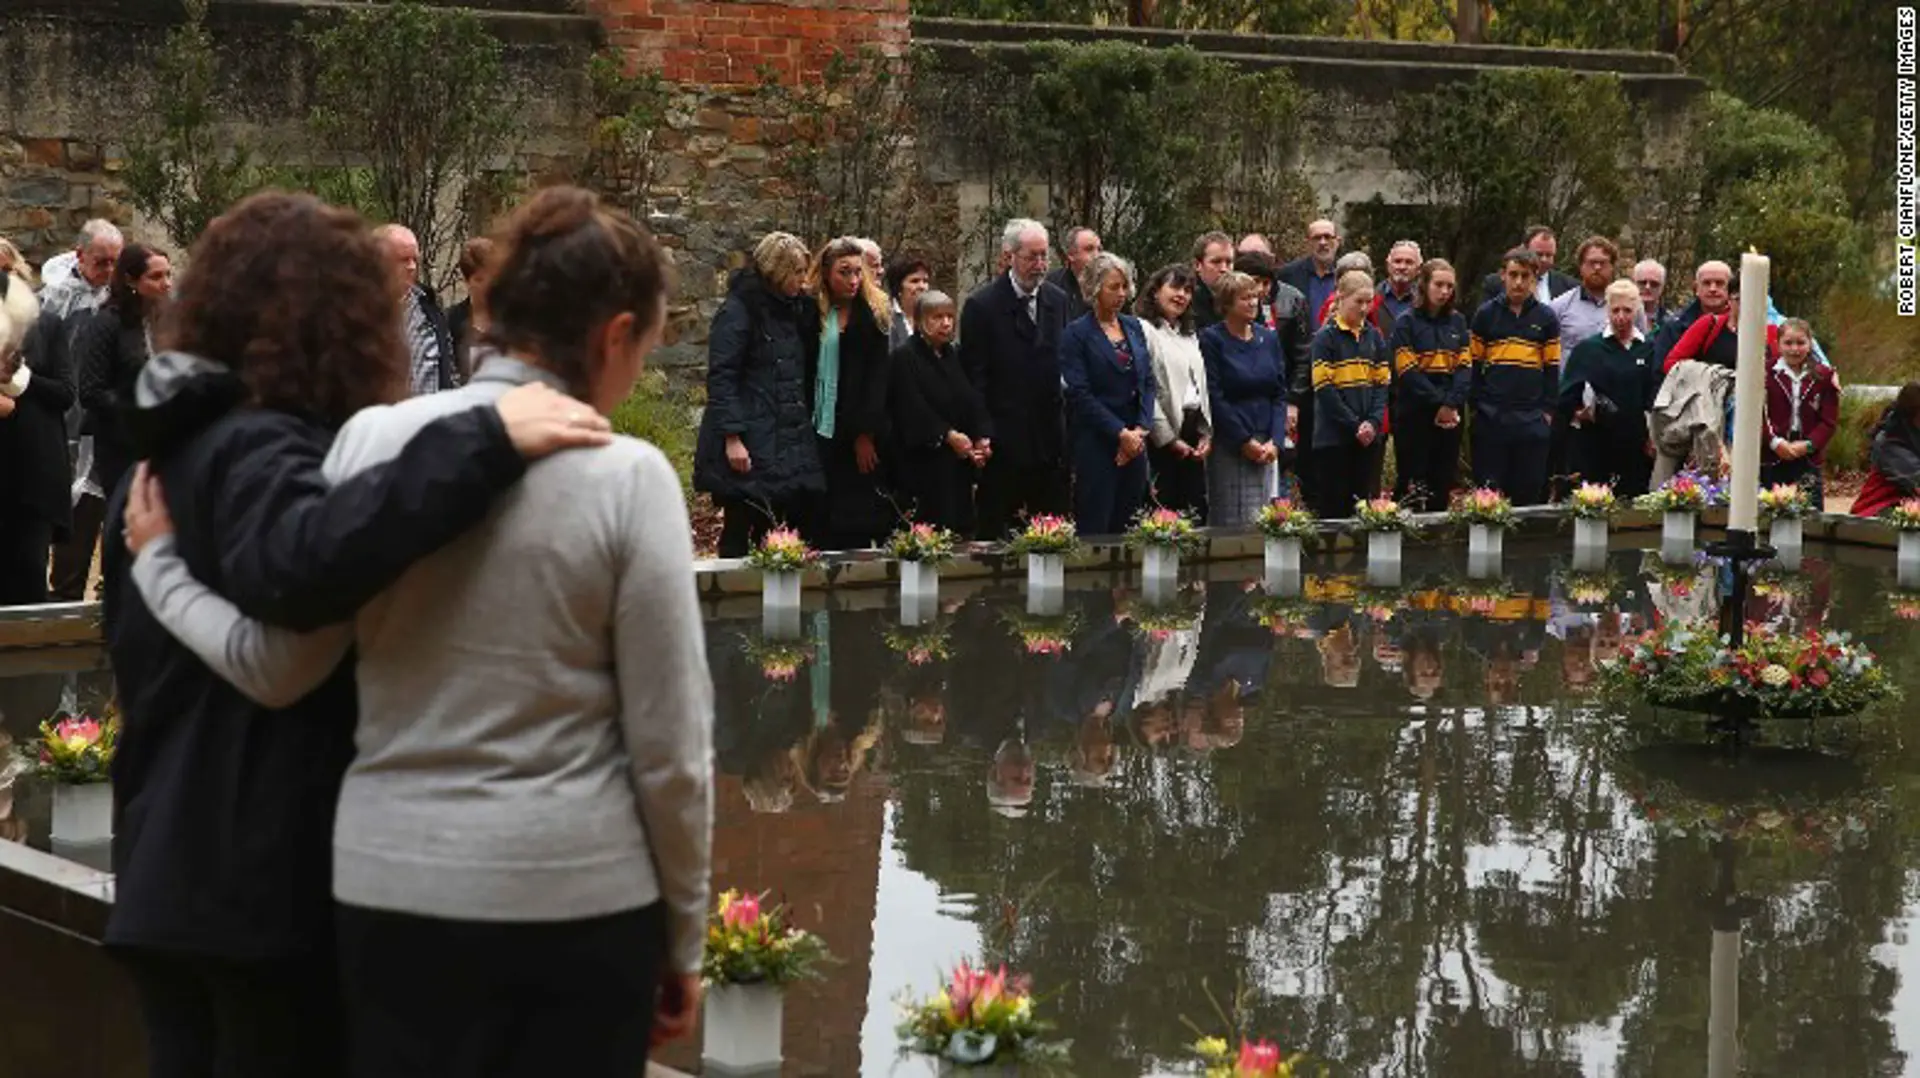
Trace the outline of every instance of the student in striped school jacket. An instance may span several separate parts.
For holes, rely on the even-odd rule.
[[[1313,444],[1317,482],[1315,512],[1329,518],[1351,517],[1356,501],[1371,496],[1368,481],[1371,448],[1383,435],[1391,368],[1385,341],[1368,316],[1373,299],[1373,283],[1369,273],[1355,270],[1342,275],[1336,287],[1334,311],[1314,337],[1311,353],[1315,416]]]
[[[1458,277],[1450,263],[1438,258],[1422,263],[1415,281],[1415,306],[1395,321],[1388,343],[1393,362],[1392,427],[1396,458],[1396,499],[1417,512],[1445,509],[1458,476],[1461,442],[1472,372],[1469,356],[1469,332],[1465,316],[1454,308]]]
[[[1506,294],[1482,305],[1471,322],[1470,351],[1473,367],[1471,395],[1474,408],[1472,450],[1474,478],[1478,485],[1497,488],[1519,506],[1541,504],[1545,497],[1553,412],[1557,401],[1560,361],[1559,323],[1551,309],[1535,297],[1538,264],[1532,251],[1516,247],[1504,256],[1502,274]]]

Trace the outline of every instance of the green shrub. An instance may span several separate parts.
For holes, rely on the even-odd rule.
[[[1920,373],[1920,319],[1900,316],[1895,300],[1862,289],[1844,288],[1830,291],[1814,324],[1820,343],[1845,384],[1901,385]]]
[[[628,398],[612,412],[609,418],[615,432],[651,443],[665,453],[680,478],[683,493],[690,494],[696,429],[690,405],[671,389],[664,374],[650,371],[643,375]]]
[[[1874,430],[1890,402],[1882,398],[1868,398],[1855,394],[1843,393],[1840,404],[1838,426],[1826,449],[1825,469],[1828,474],[1863,473],[1868,469],[1868,455]]]

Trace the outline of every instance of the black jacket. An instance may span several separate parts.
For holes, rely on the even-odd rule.
[[[817,450],[813,422],[812,375],[816,351],[817,314],[810,297],[789,298],[777,294],[758,272],[747,268],[734,274],[727,297],[713,319],[709,341],[706,406],[696,444],[695,487],[718,498],[746,500],[774,508],[796,496],[825,490],[824,472]],[[727,465],[725,437],[739,434],[751,458],[751,471],[740,476]]]
[[[438,348],[438,389],[442,391],[458,387],[465,382],[461,353],[456,350],[456,339],[450,327],[447,315],[441,306],[433,289],[423,283],[415,285],[415,295],[436,339]]]
[[[476,343],[472,323],[472,301],[470,297],[447,309],[446,315],[448,331],[454,347],[455,365],[462,384],[471,376],[473,366],[471,358],[472,347]]]
[[[1291,402],[1299,407],[1310,399],[1313,392],[1311,380],[1311,350],[1313,334],[1309,329],[1310,318],[1304,293],[1287,282],[1275,280],[1267,307],[1272,327],[1278,335],[1289,374],[1289,394]]]
[[[76,400],[65,348],[60,341],[63,320],[44,314],[29,331],[23,346],[24,363],[32,371],[27,389],[16,399],[13,415],[0,420],[0,515],[22,514],[22,519],[37,519],[53,526],[56,539],[64,537],[71,525],[71,496],[72,472],[68,449],[65,415]],[[0,274],[0,289],[21,286],[7,274]]]
[[[1069,268],[1064,265],[1056,268],[1047,275],[1045,280],[1061,290],[1067,301],[1067,311],[1065,322],[1070,323],[1092,310],[1083,298],[1080,283]]]
[[[105,942],[245,960],[313,954],[326,948],[331,918],[331,832],[339,786],[351,754],[356,705],[351,661],[343,664],[322,686],[287,709],[271,710],[251,702],[210,670],[154,620],[130,580],[124,544],[105,543],[104,628],[125,724],[114,764],[117,895]],[[174,353],[151,359],[141,377],[129,426],[137,450],[152,458],[164,484],[179,553],[197,578],[255,617],[302,629],[344,620],[410,565],[472,526],[525,470],[493,408],[476,408],[424,427],[395,460],[329,489],[320,468],[334,432],[310,419],[238,405],[245,391],[227,369]],[[109,502],[107,535],[120,534],[125,489]]]
[[[977,439],[989,429],[985,407],[961,367],[953,344],[938,354],[922,335],[915,334],[908,343],[892,352],[890,390],[893,427],[897,443],[905,450],[942,449],[947,433],[955,430]]]
[[[1066,323],[1067,297],[1056,287],[1042,280],[1036,302],[1038,319],[1030,319],[1007,274],[1001,274],[967,297],[960,320],[960,357],[970,382],[985,403],[993,429],[991,433],[996,460],[1005,466],[1058,465],[1063,461],[1063,414],[1058,345]]]
[[[136,461],[119,411],[131,403],[135,380],[149,355],[144,326],[126,324],[118,310],[103,307],[72,334],[71,353],[80,402],[87,412],[87,427],[96,437],[93,476],[109,497],[124,474]]]

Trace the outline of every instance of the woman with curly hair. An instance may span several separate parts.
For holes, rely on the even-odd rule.
[[[470,533],[397,576],[347,624],[302,636],[232,615],[167,618],[209,665],[264,692],[300,692],[356,646],[360,717],[333,831],[333,897],[353,1075],[630,1077],[645,1072],[651,1039],[684,1034],[699,1006],[709,867],[713,701],[692,570],[691,532],[676,473],[657,447],[626,438],[543,461]],[[323,468],[327,481],[347,485],[403,456],[434,422],[488,408],[530,385],[566,390],[605,412],[625,401],[663,330],[671,273],[665,252],[642,227],[580,188],[549,187],[518,209],[499,233],[486,339],[496,350],[465,387],[361,412],[343,428]]]
[[[863,243],[854,237],[842,237],[826,244],[814,257],[812,279],[819,311],[813,374],[812,419],[826,482],[826,505],[809,530],[814,544],[826,549],[855,549],[874,545],[892,529],[896,515],[882,490],[882,451],[891,452],[888,401],[888,330],[891,320],[890,302],[871,275]]]
[[[213,222],[194,247],[192,272],[155,333],[158,351],[135,380],[128,434],[165,488],[176,522],[138,511],[155,493],[145,464],[108,507],[109,535],[145,528],[167,534],[145,545],[131,575],[121,543],[106,544],[105,638],[122,699],[125,726],[114,763],[116,896],[104,941],[130,974],[143,1008],[154,1078],[338,1075],[344,1039],[335,975],[331,856],[334,816],[358,712],[352,665],[336,660],[303,684],[250,695],[223,678],[165,626],[157,610],[183,600],[203,616],[211,607],[178,586],[186,569],[249,613],[309,628],[344,620],[409,566],[478,522],[526,469],[525,458],[609,438],[597,421],[571,422],[586,407],[547,388],[462,407],[409,440],[393,462],[328,488],[320,467],[337,430],[355,413],[406,394],[407,358],[381,252],[359,217],[304,195],[266,193],[247,199]]]

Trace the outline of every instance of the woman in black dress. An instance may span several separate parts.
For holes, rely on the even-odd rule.
[[[897,515],[882,488],[882,452],[890,436],[887,409],[888,301],[876,282],[869,288],[865,250],[857,238],[843,237],[829,242],[814,259],[812,280],[819,308],[812,383],[812,420],[826,481],[825,510],[804,530],[815,547],[830,550],[860,549],[874,545],[893,529]]]
[[[917,301],[918,332],[889,358],[892,369],[890,408],[899,451],[894,476],[897,485],[913,500],[915,521],[935,524],[966,536],[973,529],[973,486],[991,451],[991,426],[985,407],[961,368],[955,348],[956,304],[943,292],[927,291]]]

